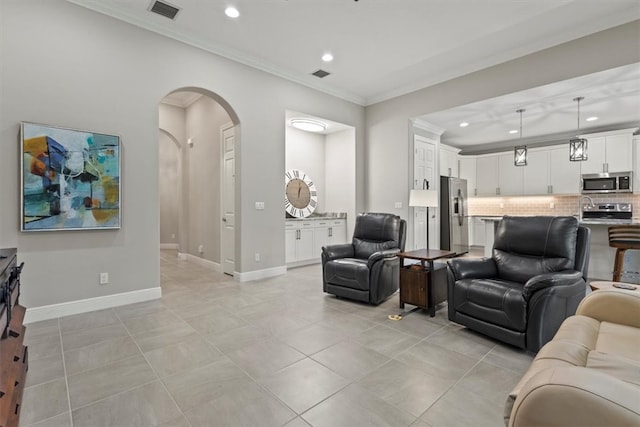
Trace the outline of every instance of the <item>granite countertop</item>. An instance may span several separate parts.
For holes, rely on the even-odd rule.
[[[346,219],[346,213],[322,213],[320,214],[313,214],[306,218],[295,218],[291,217],[291,218],[287,217],[285,221],[296,221],[319,220],[329,220]]]
[[[590,225],[602,225],[606,226],[613,225],[636,225],[640,224],[640,219],[633,219],[632,221],[612,220],[608,220],[579,220],[579,224]],[[503,218],[500,216],[478,216],[482,221],[495,222],[499,221]]]

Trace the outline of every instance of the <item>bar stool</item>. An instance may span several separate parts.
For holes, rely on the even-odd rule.
[[[623,268],[625,252],[629,249],[636,250],[640,250],[640,225],[616,225],[608,227],[609,246],[616,248],[616,252],[615,256],[612,281],[619,282],[623,273],[624,273]]]

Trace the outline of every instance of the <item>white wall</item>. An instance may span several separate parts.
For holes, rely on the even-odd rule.
[[[364,129],[364,108],[231,61],[60,0],[26,1],[3,1],[0,19],[0,51],[2,55],[0,74],[0,140],[4,146],[0,158],[0,244],[5,247],[18,247],[21,260],[26,262],[21,300],[28,308],[149,288],[159,286],[158,102],[168,93],[179,88],[197,87],[216,93],[231,105],[239,122],[236,179],[237,242],[236,269],[241,273],[284,266],[284,246],[282,192],[285,150],[284,117],[287,109],[305,112]],[[18,124],[23,120],[116,134],[122,136],[122,229],[115,231],[24,233],[18,232]],[[111,284],[98,286],[98,272],[110,272]],[[256,200],[265,201],[266,209],[259,211],[251,208]],[[358,131],[358,151],[363,152],[363,132]],[[254,261],[254,252],[265,254],[259,262]]]
[[[286,126],[285,136],[286,144],[285,170],[297,169],[306,173],[312,180],[316,187],[318,198],[316,212],[327,212],[326,200],[328,187],[325,184],[325,135],[316,133],[299,130],[290,126]],[[283,189],[284,187],[284,170],[283,172]],[[283,215],[285,214],[284,207],[282,209]]]
[[[221,203],[220,186],[221,154],[220,127],[232,120],[220,104],[204,95],[186,109],[185,118],[185,130],[187,139],[192,138],[193,145],[188,147],[186,151],[189,166],[185,175],[188,180],[188,210],[187,223],[188,237],[187,252],[220,264]],[[203,245],[203,254],[198,253],[199,245]]]
[[[181,181],[179,177],[178,163],[181,155],[180,149],[172,139],[168,135],[161,133],[159,139],[159,166],[158,170],[159,174],[160,210],[160,244],[177,244],[179,237],[179,230],[178,211],[180,202],[179,195],[179,185]]]
[[[355,226],[356,204],[355,189],[356,173],[355,169],[356,161],[355,138],[355,129],[349,129],[342,131],[328,134],[325,139],[326,177],[325,181],[327,190],[326,199],[326,212],[347,212],[347,237],[350,238],[353,234],[353,230]]]
[[[365,155],[367,168],[365,175],[367,210],[394,212],[393,203],[403,197],[402,217],[408,218],[408,199],[412,169],[411,157],[410,118],[490,98],[588,74],[640,61],[640,20],[598,33],[529,55],[405,95],[366,107],[367,146]]]

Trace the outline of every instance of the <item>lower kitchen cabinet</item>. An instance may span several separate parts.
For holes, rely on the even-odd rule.
[[[285,223],[285,240],[286,252],[285,261],[288,266],[293,267],[321,262],[321,247],[330,245],[344,243],[347,241],[346,232],[346,219],[328,219],[287,220]]]

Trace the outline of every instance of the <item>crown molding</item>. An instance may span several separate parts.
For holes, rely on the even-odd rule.
[[[436,135],[440,136],[447,130],[437,126],[429,122],[423,120],[419,118],[415,118],[410,120],[414,127],[427,131]]]

